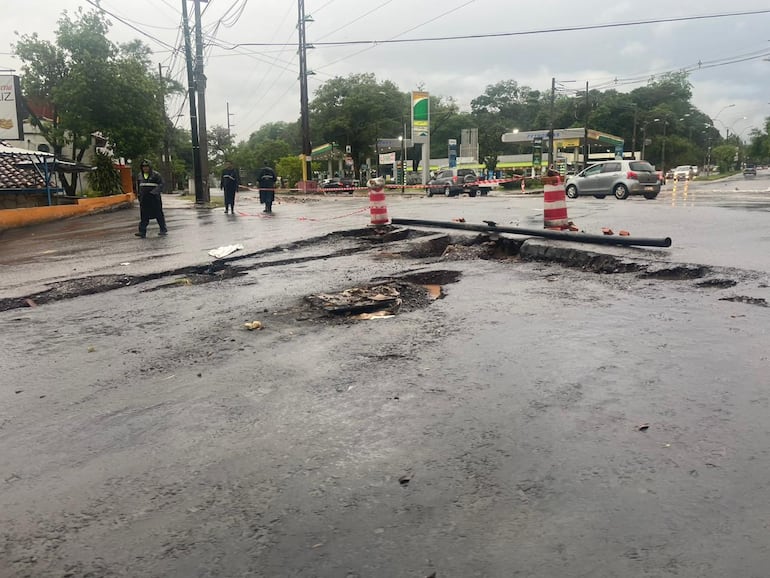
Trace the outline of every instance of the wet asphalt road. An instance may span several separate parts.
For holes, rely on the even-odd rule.
[[[747,185],[743,180],[665,192],[656,201],[579,199],[569,203],[570,217],[590,233],[606,226],[649,237],[672,236],[672,249],[596,249],[659,271],[683,262],[709,266],[699,278],[657,278],[636,272],[601,275],[552,263],[511,258],[491,260],[406,255],[416,241],[369,246],[354,238],[321,236],[369,222],[360,198],[281,204],[274,219],[260,217],[257,204],[244,198],[239,217],[168,206],[172,234],[167,238],[132,239],[134,210],[3,234],[2,297],[25,295],[51,281],[98,273],[152,273],[210,261],[205,250],[235,242],[244,243],[239,276],[202,285],[179,273],[110,291],[0,313],[3,376],[0,391],[0,576],[152,576],[363,577],[766,576],[770,553],[768,533],[770,320],[766,226],[770,183],[761,177]],[[315,316],[304,296],[351,287],[409,271],[432,275],[443,285],[444,298],[387,319],[340,323]],[[532,227],[542,218],[539,198],[394,199],[390,213],[407,218],[494,220]],[[265,329],[249,333],[242,323],[260,319]],[[291,244],[308,236],[320,239],[309,245]],[[454,284],[441,271],[460,272]]]

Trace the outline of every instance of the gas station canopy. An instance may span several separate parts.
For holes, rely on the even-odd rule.
[[[586,134],[586,128],[570,128],[566,129],[554,129],[554,144],[560,148],[576,148],[581,146]],[[531,143],[536,139],[541,139],[543,143],[548,141],[549,134],[549,130],[537,130],[533,131],[511,132],[502,134],[502,142],[507,143]],[[610,148],[623,147],[624,141],[621,137],[589,129],[587,132],[588,138],[588,144],[594,146],[602,146]]]
[[[314,161],[319,161],[337,159],[342,158],[344,151],[340,149],[340,145],[336,143],[332,142],[313,148],[311,152],[311,159]]]

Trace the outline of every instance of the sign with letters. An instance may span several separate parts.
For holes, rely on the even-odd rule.
[[[11,75],[0,75],[0,140],[23,140],[21,92],[18,77]]]

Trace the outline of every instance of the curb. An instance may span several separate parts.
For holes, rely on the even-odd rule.
[[[79,198],[76,205],[61,205],[0,210],[0,231],[9,229],[18,228],[79,216],[130,207],[135,197],[132,192],[108,197]]]

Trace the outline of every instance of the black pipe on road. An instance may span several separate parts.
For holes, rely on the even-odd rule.
[[[466,223],[434,221],[417,219],[403,219],[395,218],[390,221],[395,225],[432,227],[437,228],[456,229],[481,232],[491,232],[543,237],[551,239],[605,245],[634,246],[667,247],[672,245],[671,237],[661,238],[648,238],[625,236],[601,235],[540,229],[532,229],[513,227],[500,227],[493,223],[480,225]]]

